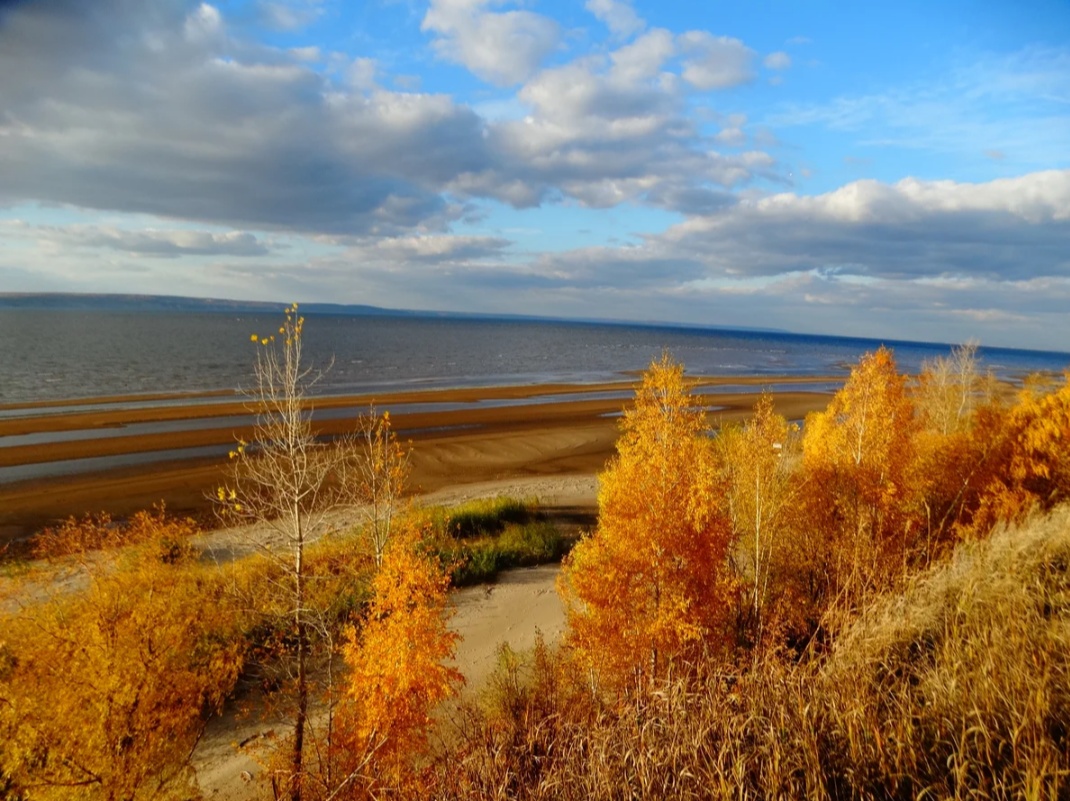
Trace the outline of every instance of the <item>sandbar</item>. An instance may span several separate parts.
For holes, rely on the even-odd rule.
[[[223,450],[220,456],[167,460],[72,475],[61,475],[0,484],[0,543],[28,536],[41,527],[68,516],[101,511],[120,517],[162,501],[176,513],[203,515],[211,510],[208,495],[226,479],[229,464],[224,449],[239,439],[252,439],[249,402],[224,397],[217,402],[183,403],[184,395],[152,397],[176,402],[170,405],[138,407],[136,396],[68,402],[81,408],[66,414],[60,406],[25,407],[26,414],[0,419],[0,467],[216,446]],[[592,384],[557,384],[414,391],[368,396],[341,396],[310,399],[316,409],[366,409],[373,402],[378,410],[391,409],[392,423],[400,438],[412,442],[413,493],[431,492],[449,486],[521,476],[594,475],[613,453],[619,417],[635,381]],[[696,386],[739,385],[754,386],[754,392],[728,392],[705,396],[717,409],[709,414],[711,424],[736,421],[749,414],[763,386],[799,384],[799,390],[773,393],[778,411],[793,420],[828,404],[828,392],[808,391],[806,385],[843,378],[783,376],[740,377],[691,378]],[[215,418],[214,427],[200,428],[194,423],[185,430],[123,436],[114,430],[130,424]],[[3,447],[4,436],[69,431],[101,431],[100,436]],[[355,414],[315,422],[318,434],[341,436],[353,429]],[[470,403],[476,407],[438,411],[405,412],[405,404],[445,404]],[[218,418],[232,415],[246,424],[219,427]],[[521,404],[478,406],[478,402],[523,400]],[[592,393],[620,393],[611,398],[591,398]]]

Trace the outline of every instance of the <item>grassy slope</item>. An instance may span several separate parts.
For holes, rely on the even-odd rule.
[[[742,669],[707,668],[702,679],[670,684],[654,695],[617,706],[596,700],[561,656],[543,648],[528,667],[507,669],[497,678],[489,712],[476,712],[463,745],[439,766],[440,797],[595,798],[1070,798],[1070,507],[1063,506],[1050,516],[959,549],[950,562],[919,575],[903,593],[876,600],[839,638],[825,656],[796,664],[771,657]]]

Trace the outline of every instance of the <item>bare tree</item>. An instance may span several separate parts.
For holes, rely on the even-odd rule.
[[[367,506],[365,532],[378,567],[389,539],[395,510],[408,474],[408,453],[397,444],[386,413],[379,419],[372,411],[359,419],[356,435],[329,442],[317,440],[312,424],[309,393],[323,374],[302,364],[302,338],[304,322],[295,303],[285,310],[285,319],[276,334],[251,336],[257,347],[254,387],[248,393],[257,418],[252,443],[240,442],[230,455],[234,463],[229,485],[219,489],[218,498],[229,520],[253,525],[253,544],[277,566],[292,650],[292,676],[293,727],[286,769],[272,782],[276,796],[300,801],[310,774],[308,737],[316,738],[309,719],[312,685],[309,675],[313,646],[320,642],[329,660],[334,656],[334,629],[311,595],[308,548],[316,540],[335,531],[334,511],[363,502]],[[332,717],[330,708],[325,736],[329,741]],[[328,663],[328,682],[334,675]]]

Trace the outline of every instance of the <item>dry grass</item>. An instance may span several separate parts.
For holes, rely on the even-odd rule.
[[[482,708],[470,708],[461,720],[459,741],[431,770],[438,797],[504,799],[745,798],[765,799],[1070,798],[1070,508],[1064,507],[1051,516],[960,549],[949,563],[917,576],[904,592],[875,601],[842,633],[825,656],[796,663],[770,654],[742,667],[698,666],[689,678],[666,683],[659,692],[622,700],[597,696],[565,655],[540,647],[526,664],[507,655]]]

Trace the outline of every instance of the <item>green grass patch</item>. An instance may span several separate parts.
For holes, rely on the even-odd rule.
[[[493,581],[502,570],[518,567],[549,563],[560,560],[572,544],[571,540],[563,536],[557,527],[548,521],[533,521],[521,524],[508,524],[499,536],[472,538],[464,541],[446,540],[438,551],[445,564],[451,565],[451,581],[454,586],[466,586]]]
[[[461,540],[501,534],[509,524],[522,524],[539,518],[537,501],[498,497],[498,498],[470,501],[454,507],[428,507],[424,512],[435,533]]]

